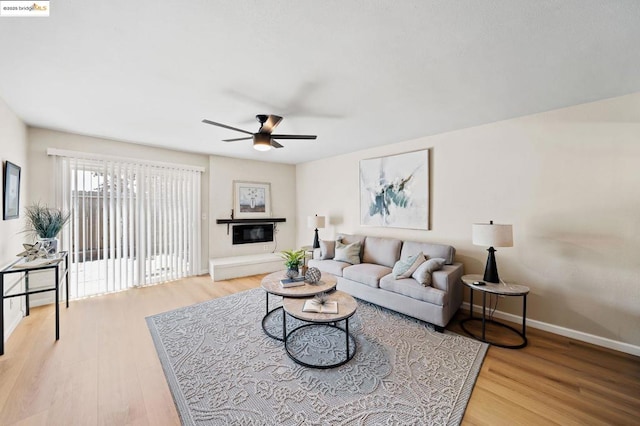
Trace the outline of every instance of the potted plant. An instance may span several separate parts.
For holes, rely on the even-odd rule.
[[[286,275],[290,278],[293,278],[299,275],[299,266],[304,262],[305,252],[302,248],[299,250],[285,250],[280,253],[280,255],[285,261],[285,265],[287,269]]]
[[[25,208],[26,214],[27,228],[26,232],[35,234],[43,247],[51,254],[57,253],[58,241],[56,237],[70,218],[70,213],[66,213],[59,209],[36,203]]]

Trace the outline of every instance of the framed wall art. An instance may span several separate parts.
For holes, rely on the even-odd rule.
[[[4,171],[3,202],[3,220],[19,218],[20,181],[21,168],[13,163],[6,161]]]
[[[360,161],[360,209],[361,225],[368,226],[391,227],[429,230],[430,199],[429,190],[429,149],[363,160]]]
[[[233,182],[234,204],[234,218],[242,219],[243,218],[267,218],[271,216],[271,204],[270,183],[235,181]]]

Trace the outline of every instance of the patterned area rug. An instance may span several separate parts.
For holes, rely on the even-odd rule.
[[[483,343],[451,333],[438,333],[424,323],[366,302],[358,301],[358,310],[348,324],[358,347],[354,359],[341,367],[325,370],[305,368],[295,363],[286,354],[283,343],[266,336],[260,324],[265,311],[265,292],[260,288],[149,317],[147,322],[182,422],[187,425],[442,425],[460,423],[488,347]],[[334,341],[335,336],[320,327],[307,327],[305,333],[299,332],[296,344],[307,356],[344,357],[344,341]],[[279,313],[271,317],[268,327],[282,327]],[[294,318],[287,317],[287,330],[294,326]]]

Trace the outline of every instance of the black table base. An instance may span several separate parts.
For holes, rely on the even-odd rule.
[[[528,342],[526,335],[526,310],[527,294],[519,295],[523,298],[522,313],[522,322],[521,331],[507,324],[493,320],[492,318],[487,318],[486,311],[486,299],[487,293],[483,291],[482,317],[473,317],[473,299],[474,289],[470,287],[470,310],[469,317],[460,321],[461,328],[470,336],[485,343],[504,348],[513,349],[519,349],[527,346]],[[486,338],[486,323],[494,324],[512,331],[522,339],[521,343],[513,345],[503,344],[499,342],[492,341]],[[464,324],[470,321],[481,321],[481,336],[477,336],[468,330]]]
[[[284,341],[284,339],[282,335],[276,335],[272,333],[267,329],[266,324],[266,323],[271,316],[275,313],[284,310],[282,306],[275,308],[270,311],[267,311],[267,314],[263,317],[262,322],[262,328],[266,335],[276,340],[280,341]]]
[[[460,325],[463,330],[470,336],[474,338],[483,342],[488,343],[492,345],[504,348],[513,349],[518,349],[527,346],[528,342],[526,336],[521,332],[515,328],[507,324],[490,319],[484,319],[485,323],[490,323],[510,330],[516,334],[522,339],[522,343],[513,345],[509,345],[489,340],[484,337],[476,335],[470,331],[465,327],[465,323],[472,321],[482,321],[482,318],[476,317],[470,317],[460,321]]]
[[[266,324],[268,320],[275,312],[282,311],[284,307],[280,306],[270,310],[269,307],[269,293],[265,291],[266,297],[266,313],[262,320],[262,328],[266,335],[270,337],[279,341],[284,341],[283,335],[276,335],[272,333],[267,329]]]
[[[55,292],[55,340],[60,340],[60,302],[59,298],[61,289],[60,286],[62,279],[65,283],[66,307],[69,308],[69,267],[68,252],[64,251],[58,254],[59,258],[57,262],[36,267],[12,268],[16,264],[25,260],[21,258],[16,260],[0,271],[0,355],[4,355],[4,300],[11,298],[24,296],[25,300],[25,316],[30,316],[30,295],[42,293],[51,291]],[[47,270],[54,269],[54,285],[49,287],[41,288],[29,288],[29,276],[30,272]],[[21,281],[14,283],[12,287],[5,291],[5,275],[19,273],[24,274],[24,281],[25,291],[11,294],[7,294]],[[61,263],[64,269],[60,271]]]
[[[345,324],[344,328],[339,326],[335,323],[311,323],[305,324],[294,329],[287,333],[286,330],[286,321],[285,314],[283,311],[283,332],[286,337],[284,341],[286,351],[289,358],[298,364],[310,368],[323,369],[336,368],[349,362],[354,356],[356,352],[356,346],[355,339],[349,334],[349,318],[344,319]],[[313,364],[307,363],[299,359],[291,350],[288,344],[288,341],[292,335],[302,332],[311,327],[328,327],[343,332],[345,336],[345,359],[329,364]]]

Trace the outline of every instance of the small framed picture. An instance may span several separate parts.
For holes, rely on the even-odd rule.
[[[21,168],[13,163],[6,161],[4,171],[3,212],[3,220],[11,219],[19,218],[20,179]]]
[[[234,205],[234,218],[242,219],[243,218],[266,218],[271,217],[271,204],[270,183],[233,181]]]

